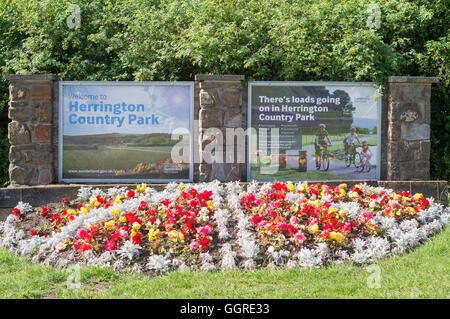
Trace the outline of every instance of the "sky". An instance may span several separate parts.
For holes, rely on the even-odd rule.
[[[375,99],[376,95],[376,90],[374,87],[364,86],[355,86],[351,87],[347,86],[326,86],[326,89],[331,93],[337,90],[345,90],[349,95],[353,106],[357,108],[353,114],[354,119],[368,119],[377,120],[377,105],[378,101],[381,97]]]
[[[63,90],[63,100],[61,103],[63,110],[64,135],[82,135],[111,133],[134,134],[163,133],[170,133],[177,128],[185,128],[189,130],[191,106],[190,86],[172,85],[157,85],[134,83],[131,85],[114,85],[110,85],[101,84],[97,85],[64,85]],[[144,104],[144,113],[140,112],[136,112],[132,113],[127,112],[117,115],[112,113],[94,112],[69,112],[69,101],[81,103],[97,103],[101,101],[105,104],[115,104],[124,102],[128,104]],[[79,124],[71,124],[68,117],[72,114],[79,116],[102,116],[106,115],[118,117],[125,116],[122,126],[113,125]],[[137,125],[128,123],[128,116],[131,114],[138,116],[152,116],[153,113],[158,120],[159,125]],[[70,98],[73,94],[78,95],[89,95],[98,97],[98,99],[78,99]]]

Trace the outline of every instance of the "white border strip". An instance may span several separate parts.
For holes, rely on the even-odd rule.
[[[194,120],[194,81],[173,81],[169,82],[157,81],[122,81],[118,82],[108,81],[59,81],[59,91],[58,104],[59,112],[58,135],[58,183],[68,183],[72,182],[77,183],[115,183],[117,182],[122,183],[126,182],[137,183],[145,182],[156,183],[183,182],[193,182],[193,150]],[[63,178],[63,143],[64,121],[64,114],[63,92],[64,86],[190,86],[190,119],[189,123],[190,139],[190,144],[189,148],[190,152],[189,179],[119,179],[101,179],[95,178],[89,179],[67,178]]]

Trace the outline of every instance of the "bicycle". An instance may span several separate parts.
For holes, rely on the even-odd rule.
[[[369,172],[371,168],[370,161],[365,153],[361,152],[360,151],[361,163],[359,169],[360,172],[363,172],[365,168],[367,172]]]
[[[355,145],[349,145],[349,147],[352,146],[352,151],[351,153],[346,155],[345,159],[345,163],[346,167],[348,167],[352,165],[350,164],[354,164],[356,168],[360,168],[359,167],[361,163],[361,156],[356,150],[356,149]]]
[[[325,153],[324,149],[326,148],[322,148],[319,146],[317,147],[320,149],[318,154],[316,154],[316,169],[319,170],[320,170],[321,166],[323,167],[324,171],[327,171],[329,168],[330,162],[328,150]],[[331,144],[326,145],[329,146],[331,146]]]

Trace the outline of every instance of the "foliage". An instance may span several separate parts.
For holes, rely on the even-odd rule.
[[[81,9],[81,27],[70,29],[65,21],[71,13],[68,8],[71,2],[66,0],[7,0],[0,3],[0,68],[3,73],[54,73],[64,80],[192,80],[195,74],[244,74],[247,80],[296,80],[371,81],[381,84],[391,75],[440,76],[442,81],[433,87],[432,102],[432,161],[431,172],[433,178],[449,179],[449,95],[448,59],[449,55],[448,0],[382,0],[377,2],[381,12],[380,28],[367,26],[372,0],[189,0],[148,1],[130,0],[73,0]],[[0,84],[0,98],[1,138],[5,140],[7,121],[6,117],[7,83],[3,80]],[[3,141],[0,154],[1,162],[6,163],[6,155]],[[4,173],[7,167],[0,167]]]

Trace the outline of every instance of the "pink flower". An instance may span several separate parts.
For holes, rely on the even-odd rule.
[[[293,215],[290,219],[290,223],[293,224],[298,224],[298,219],[294,216]]]
[[[75,239],[73,241],[73,246],[74,250],[78,250],[80,248],[81,244],[81,242]]]
[[[198,215],[198,212],[197,212],[193,210],[189,212],[192,217],[194,217]]]
[[[279,202],[275,201],[276,202],[272,202],[269,204],[269,208],[280,208],[281,206],[281,204]]]
[[[318,220],[317,219],[313,219],[309,224],[308,227],[310,227],[314,225],[314,224],[318,224]]]
[[[88,235],[88,231],[86,229],[82,228],[78,230],[77,235],[79,238],[83,239]]]
[[[257,227],[260,228],[265,226],[266,224],[267,226],[267,221],[263,220],[257,224]]]
[[[360,218],[361,223],[365,223],[371,219],[372,217],[372,216],[371,212],[370,212],[366,210],[365,210],[361,213]]]
[[[256,200],[255,204],[257,205],[255,206],[259,206],[265,203],[264,202],[264,201],[260,199],[259,199],[257,200]]]
[[[121,233],[119,232],[115,232],[112,236],[112,240],[119,240],[121,236]]]
[[[299,244],[301,245],[306,239],[306,238],[303,233],[300,232],[298,233],[294,236],[295,241]]]
[[[104,248],[107,250],[105,251],[110,251],[115,249],[115,244],[116,244],[114,240],[112,239],[108,241],[107,242],[104,246]]]
[[[197,228],[197,232],[202,235],[206,235],[210,233],[211,232],[211,228],[209,226],[205,226],[203,227],[199,227]]]
[[[199,243],[196,241],[192,241],[190,245],[190,248],[193,250],[197,250],[199,247]]]
[[[280,230],[287,229],[287,224],[285,222],[281,222],[277,224],[277,226],[279,229]]]

